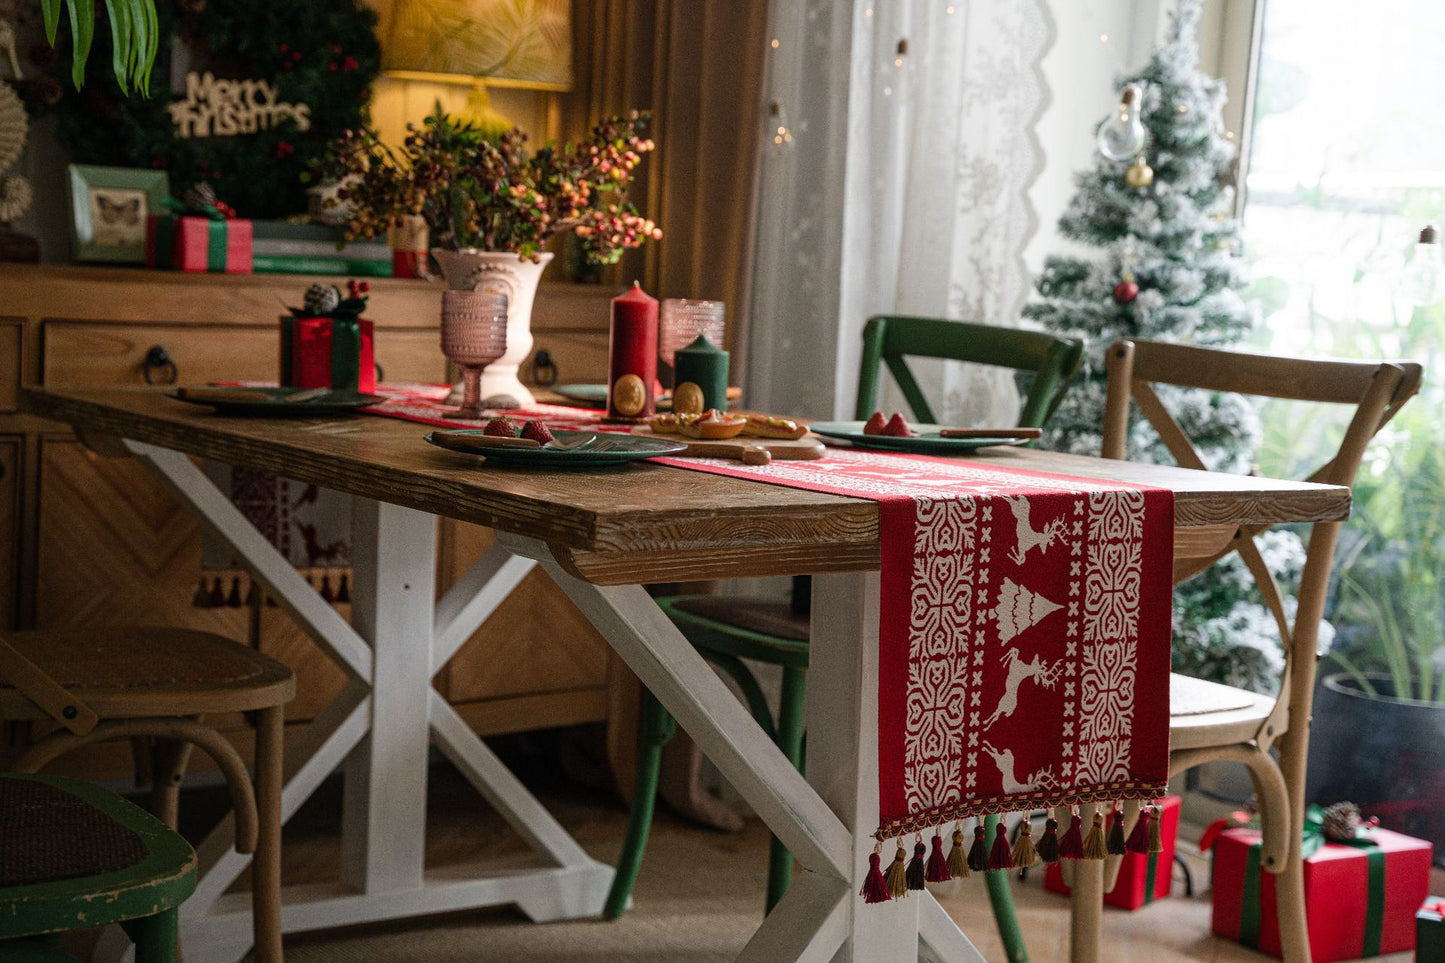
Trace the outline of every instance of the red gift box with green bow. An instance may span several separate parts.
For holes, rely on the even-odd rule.
[[[375,392],[374,323],[358,317],[367,304],[368,283],[348,281],[348,297],[342,298],[338,289],[327,307],[318,306],[308,291],[308,306],[290,309],[291,313],[280,317],[280,383],[284,386],[356,391],[362,393]],[[313,285],[313,289],[324,289],[325,285]]]
[[[1140,908],[1168,895],[1171,887],[1173,864],[1180,818],[1180,796],[1166,796],[1160,802],[1161,835],[1162,851],[1157,853],[1128,853],[1122,856],[1117,879],[1114,885],[1104,896],[1105,904],[1132,911]],[[1072,889],[1065,883],[1061,862],[1045,864],[1044,886],[1046,890],[1069,895]],[[1106,818],[1106,828],[1112,825],[1112,814]]]
[[[165,201],[170,213],[148,216],[147,222],[146,264],[151,267],[168,268],[191,272],[232,273],[252,273],[252,221],[235,217],[235,212],[221,201],[206,205],[189,204],[174,197]]]
[[[1362,827],[1354,838],[1341,842],[1326,841],[1323,833],[1321,808],[1312,805],[1307,809],[1302,850],[1306,911],[1312,959],[1317,963],[1354,959],[1410,950],[1415,946],[1415,913],[1428,893],[1432,844],[1384,829]],[[1218,824],[1207,831],[1200,848],[1213,850],[1212,932],[1281,958],[1275,875],[1261,869],[1261,833],[1255,828],[1219,829]]]

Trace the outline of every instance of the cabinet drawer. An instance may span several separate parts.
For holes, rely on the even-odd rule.
[[[0,630],[13,627],[17,585],[18,536],[20,476],[23,441],[22,436],[0,435]]]
[[[172,324],[118,324],[51,320],[43,324],[43,380],[46,385],[137,385],[146,383],[144,360],[153,345],[164,348],[176,367],[176,381],[184,385],[225,380],[273,380],[278,376],[279,350],[277,328],[270,326]],[[376,358],[389,380],[436,381],[441,379],[445,366],[435,330],[377,328]],[[158,383],[168,380],[168,371],[152,369],[152,375]]]
[[[24,330],[23,321],[16,319],[0,318],[0,411],[9,412],[17,410],[18,391],[22,378],[22,342]]]

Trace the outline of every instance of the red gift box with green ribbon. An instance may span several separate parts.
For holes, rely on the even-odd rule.
[[[1445,897],[1431,896],[1416,914],[1416,955],[1417,963],[1445,963]]]
[[[152,215],[147,218],[147,266],[192,272],[231,273],[252,273],[252,221],[233,217],[229,209],[218,204],[210,206],[190,206],[170,198],[166,204],[172,213]]]
[[[1171,887],[1173,863],[1180,819],[1180,796],[1167,796],[1160,801],[1162,851],[1157,853],[1128,853],[1122,856],[1116,883],[1103,897],[1106,904],[1130,911],[1138,909],[1168,895]],[[1046,890],[1069,895],[1072,889],[1064,882],[1061,862],[1052,862],[1045,865],[1044,886]],[[1106,819],[1106,831],[1112,824],[1113,818],[1111,813]]]
[[[337,287],[317,284],[308,289],[305,307],[290,309],[291,313],[280,317],[280,383],[284,386],[307,388],[327,388],[372,393],[376,384],[373,322],[358,317],[368,301],[369,283],[348,281],[348,296],[344,297]]]
[[[1384,829],[1362,829],[1355,838],[1344,842],[1327,841],[1322,833],[1320,808],[1311,805],[1307,814],[1303,845],[1305,901],[1312,959],[1317,963],[1354,959],[1410,950],[1415,946],[1415,912],[1427,896],[1432,850],[1430,843]],[[1281,957],[1275,875],[1261,869],[1260,831],[1252,828],[1225,829],[1212,839],[1213,855],[1212,932],[1274,956]]]

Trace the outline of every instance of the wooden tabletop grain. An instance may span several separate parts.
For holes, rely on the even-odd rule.
[[[25,388],[19,402],[24,410],[71,425],[86,437],[120,437],[271,472],[333,489],[539,538],[552,544],[578,574],[600,583],[660,582],[759,575],[873,569],[879,565],[878,512],[875,503],[649,464],[580,471],[542,471],[490,468],[474,456],[444,451],[422,442],[427,426],[383,417],[268,419],[223,417],[165,396],[163,388]],[[1176,526],[1181,535],[1251,524],[1343,520],[1349,515],[1350,495],[1346,488],[1106,460],[1015,448],[997,448],[971,456],[1005,466],[1168,487],[1176,492]]]

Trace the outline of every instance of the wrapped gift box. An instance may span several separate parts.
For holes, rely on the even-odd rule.
[[[1163,848],[1161,852],[1147,855],[1130,853],[1121,858],[1119,875],[1115,884],[1105,895],[1104,902],[1109,905],[1132,911],[1169,894],[1180,816],[1180,796],[1167,796],[1161,802],[1161,836]],[[1060,862],[1046,865],[1044,885],[1047,890],[1068,895],[1071,889],[1064,881]],[[1106,830],[1112,823],[1112,813],[1106,818]]]
[[[374,327],[372,321],[335,319],[327,317],[296,317],[287,315],[280,318],[280,380],[282,385],[307,388],[324,387],[370,393],[375,390]]]
[[[1324,843],[1304,860],[1304,883],[1311,952],[1314,963],[1327,963],[1409,950],[1415,945],[1416,911],[1427,896],[1432,844],[1380,828],[1366,833],[1352,844]],[[1212,932],[1278,957],[1282,956],[1279,938],[1275,875],[1259,867],[1259,830],[1240,828],[1222,831],[1214,845],[1212,912]]]
[[[216,219],[200,216],[151,215],[147,219],[147,265],[151,267],[168,268],[191,272],[234,273],[252,273],[252,222],[244,219]]]
[[[1445,897],[1432,896],[1426,901],[1426,905],[1417,911],[1415,918],[1416,936],[1416,963],[1445,963]]]

